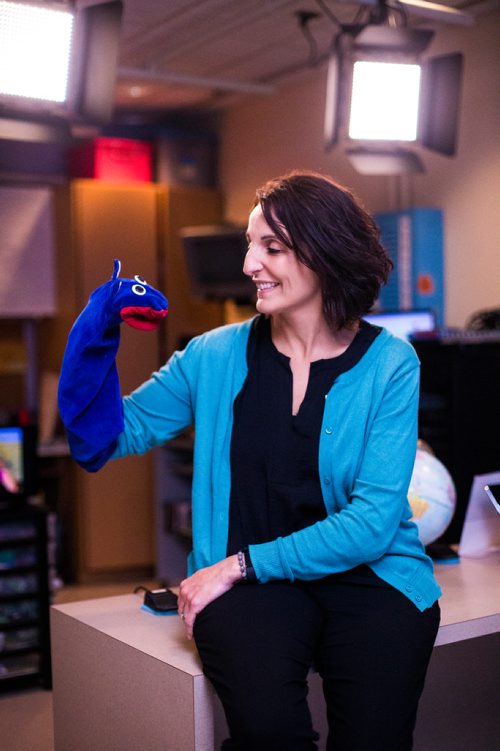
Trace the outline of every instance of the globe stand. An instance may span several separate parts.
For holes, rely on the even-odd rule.
[[[431,559],[437,563],[446,564],[456,564],[460,562],[460,558],[456,550],[446,543],[441,543],[436,541],[425,546],[426,553],[431,557]]]

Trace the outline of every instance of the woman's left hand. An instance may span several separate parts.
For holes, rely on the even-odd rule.
[[[191,639],[193,634],[193,625],[197,615],[211,602],[219,597],[233,587],[233,585],[242,578],[237,556],[233,555],[213,565],[199,570],[180,583],[178,599],[178,612],[183,620],[188,638]]]

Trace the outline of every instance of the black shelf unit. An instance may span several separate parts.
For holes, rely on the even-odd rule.
[[[48,571],[47,510],[20,497],[6,501],[0,500],[0,693],[37,684],[51,689],[50,633],[49,626],[50,588]]]
[[[459,544],[472,484],[475,475],[498,471],[500,467],[500,332],[494,337],[474,332],[466,332],[461,336],[432,339],[416,339],[412,342],[421,363],[421,385],[419,411],[419,437],[429,444],[438,458],[446,466],[452,477],[457,491],[457,507],[451,523],[439,541],[448,544]]]

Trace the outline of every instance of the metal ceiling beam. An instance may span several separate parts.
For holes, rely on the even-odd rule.
[[[463,10],[437,3],[425,0],[400,0],[400,7],[401,9],[418,16],[443,23],[449,23],[468,26],[474,24],[475,20],[473,15]],[[380,0],[357,0],[362,5],[375,7],[380,5]],[[392,10],[397,7],[387,2],[387,6],[388,10]],[[353,0],[347,0],[347,2],[353,2]]]
[[[265,84],[237,81],[164,71],[157,71],[135,68],[123,67],[119,67],[118,72],[119,79],[133,79],[141,81],[206,88],[222,91],[261,95],[270,95],[275,93],[275,87]]]
[[[475,23],[474,17],[469,13],[465,12],[453,7],[449,7],[436,3],[425,0],[402,0],[402,5],[410,11],[415,13],[422,17],[425,17],[431,20],[440,21],[444,23],[454,23],[460,25],[469,26]]]

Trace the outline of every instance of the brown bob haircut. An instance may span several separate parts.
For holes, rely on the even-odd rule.
[[[350,191],[327,176],[307,171],[295,171],[281,177],[270,180],[256,191],[255,205],[260,204],[266,221],[281,242],[295,252],[299,260],[318,275],[321,285],[325,318],[334,330],[338,330],[356,321],[371,310],[382,285],[386,283],[393,264],[380,242],[380,232],[373,219]]]

